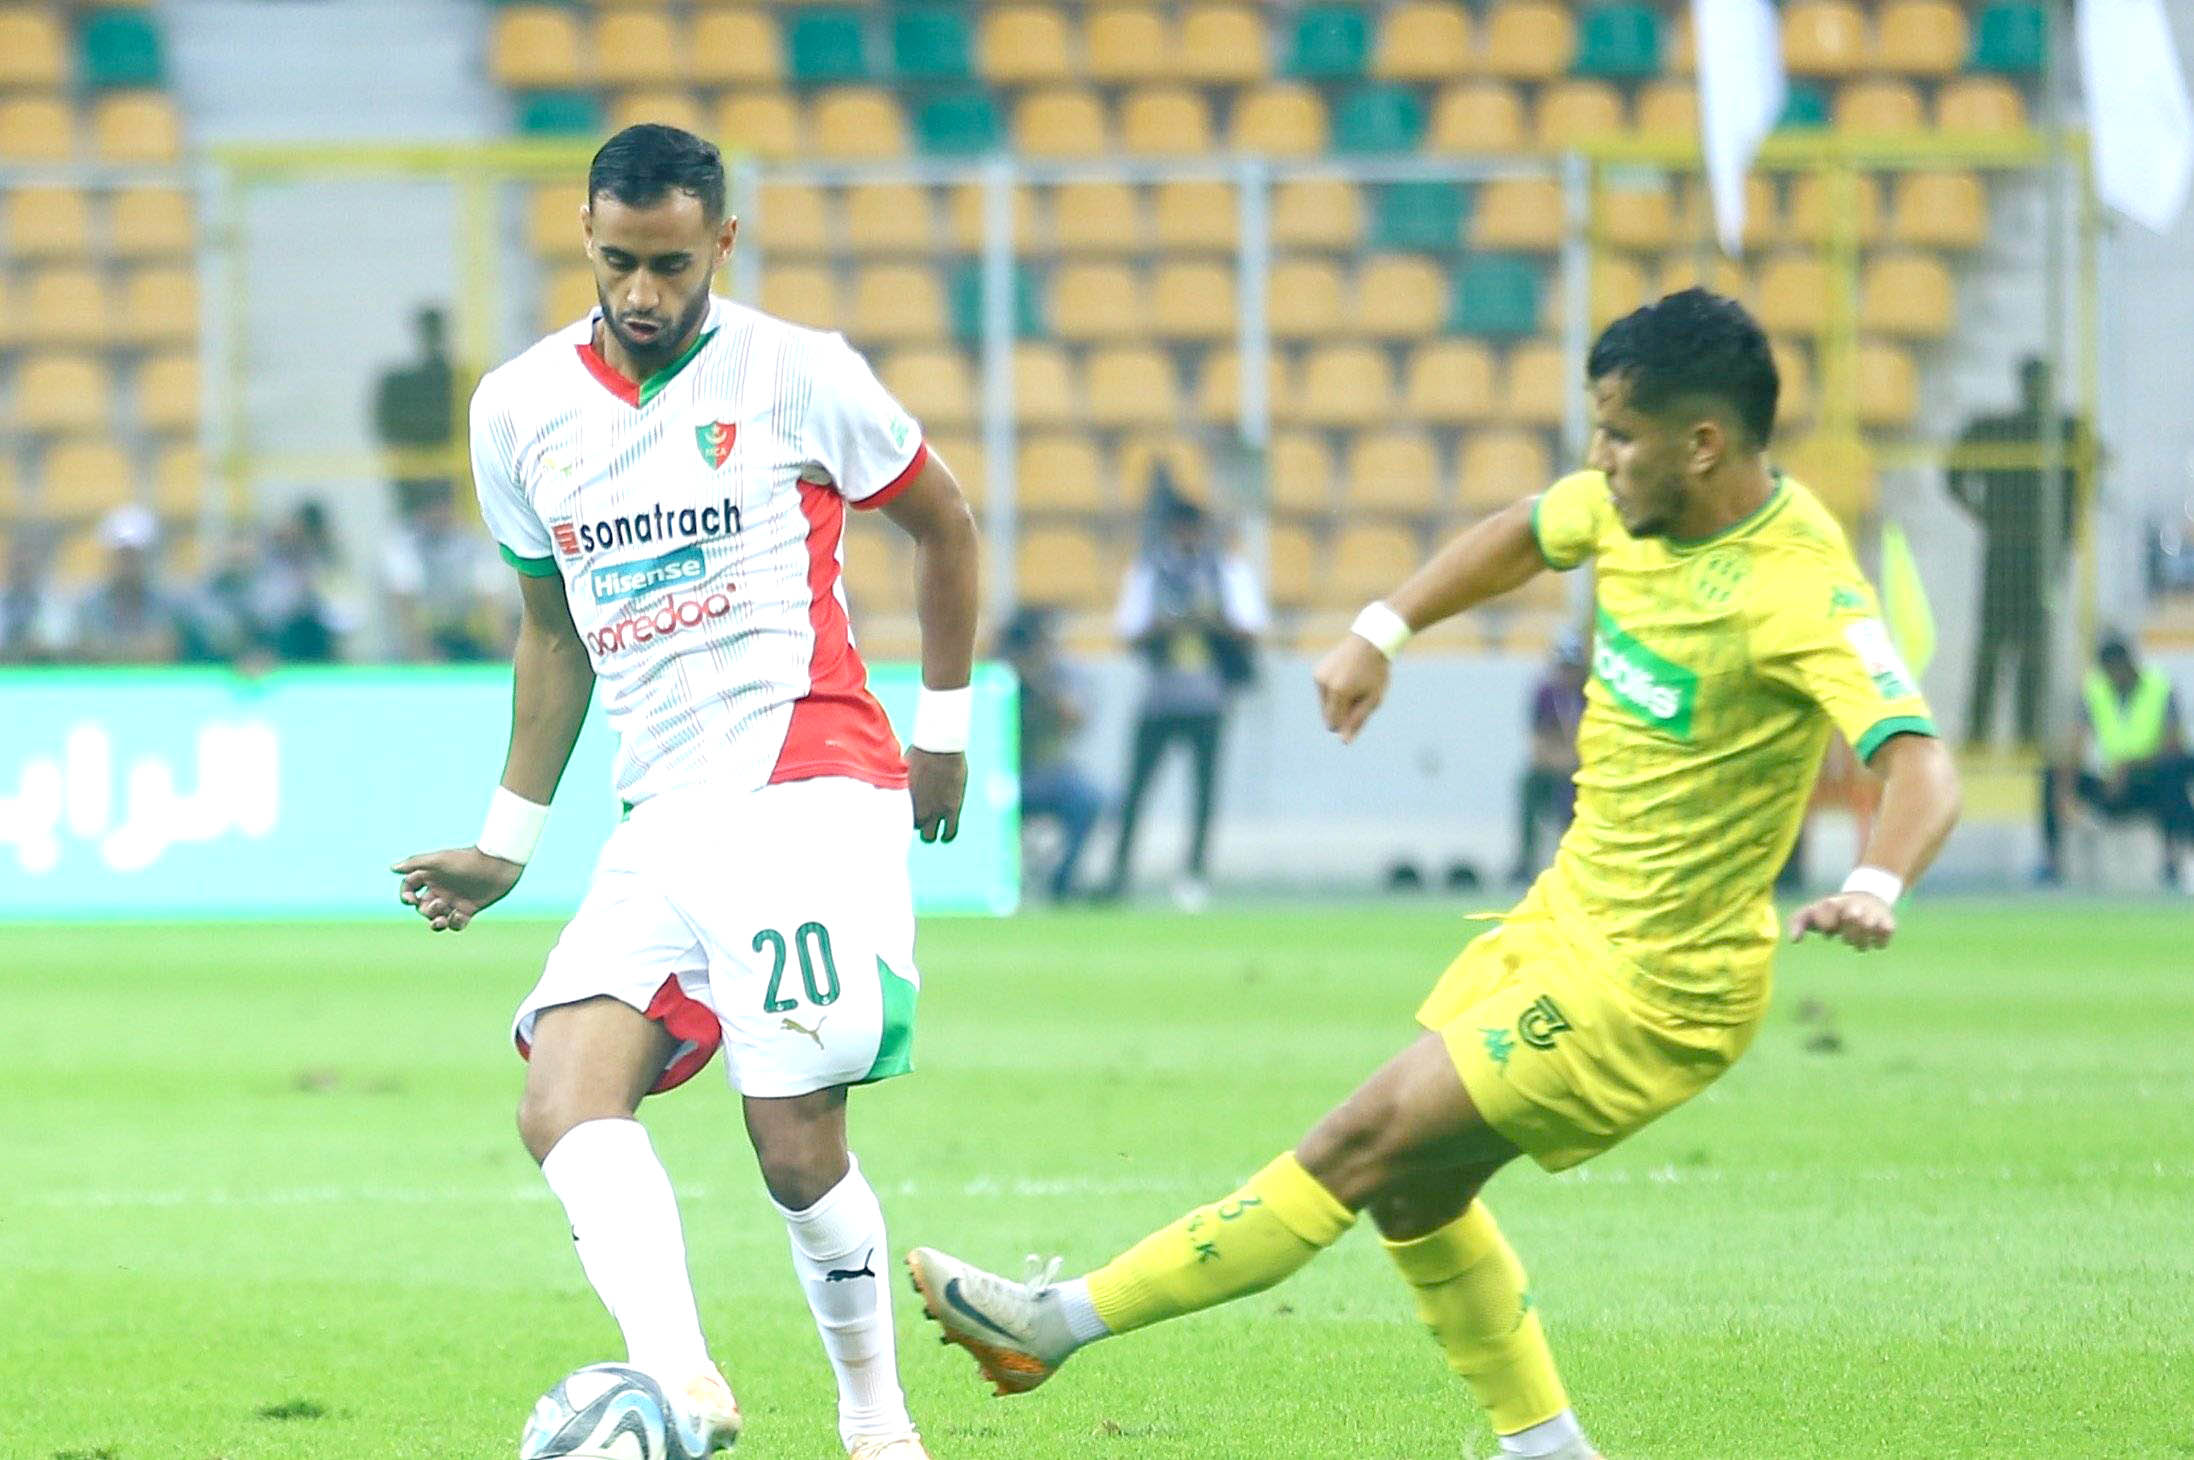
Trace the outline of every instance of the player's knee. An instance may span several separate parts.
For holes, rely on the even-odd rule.
[[[824,1198],[844,1177],[850,1165],[844,1151],[820,1144],[813,1145],[786,1140],[757,1142],[756,1158],[769,1194],[778,1205],[793,1211],[802,1211]]]
[[[529,1090],[521,1098],[516,1114],[516,1122],[522,1142],[537,1163],[543,1161],[571,1129],[590,1120],[631,1117],[633,1111],[594,1108],[562,1092]]]
[[[1343,1204],[1359,1210],[1392,1185],[1402,1155],[1394,1137],[1401,1116],[1388,1092],[1368,1086],[1326,1117],[1306,1137],[1296,1152],[1305,1169]]]

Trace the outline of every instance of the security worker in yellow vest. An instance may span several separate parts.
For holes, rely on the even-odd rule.
[[[2189,801],[2188,782],[2194,775],[2194,757],[2188,756],[2178,704],[2169,677],[2159,669],[2140,667],[2126,640],[2113,636],[2100,644],[2096,667],[2086,676],[2075,744],[2066,763],[2044,770],[2042,808],[2045,860],[2040,876],[2045,882],[2058,880],[2061,825],[2083,805],[2106,817],[2153,816],[2165,837],[2163,882],[2176,887],[2180,852],[2194,849],[2194,804]],[[2090,751],[2100,771],[2089,769]]]

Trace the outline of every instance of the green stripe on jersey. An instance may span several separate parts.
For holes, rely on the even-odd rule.
[[[712,329],[701,333],[680,355],[647,378],[639,387],[637,405],[645,406],[709,343],[716,331]]]
[[[506,545],[498,543],[498,549],[503,559],[522,575],[539,578],[557,576],[558,570],[553,557],[529,558],[519,555]]]
[[[869,1070],[857,1083],[870,1083],[910,1072],[912,1068],[912,1042],[919,989],[917,985],[897,974],[879,956],[876,965],[882,992],[882,1025],[876,1057]]]

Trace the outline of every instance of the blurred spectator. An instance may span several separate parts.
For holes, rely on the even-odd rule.
[[[324,511],[317,502],[305,502],[260,543],[244,533],[233,537],[192,603],[186,629],[184,658],[198,662],[230,663],[254,669],[281,662],[326,663],[340,658],[338,621],[322,589],[323,566],[333,547],[328,539]]]
[[[1019,677],[1019,741],[1022,818],[1056,820],[1064,837],[1063,848],[1046,881],[1050,898],[1060,902],[1072,896],[1075,872],[1088,839],[1103,812],[1105,797],[1070,754],[1072,739],[1087,720],[1085,690],[1072,668],[1063,660],[1056,636],[1056,611],[1044,606],[1024,606],[1015,613],[1000,634],[998,651]]]
[[[1266,608],[1253,569],[1222,547],[1206,510],[1174,489],[1167,474],[1155,474],[1146,519],[1146,547],[1125,576],[1117,610],[1117,631],[1146,666],[1145,688],[1136,723],[1121,827],[1107,896],[1125,893],[1142,802],[1166,747],[1178,741],[1189,751],[1193,768],[1194,816],[1186,869],[1175,885],[1175,899],[1185,910],[1198,910],[1208,901],[1207,856],[1223,727],[1232,692],[1255,679],[1255,637],[1266,625]]]
[[[398,657],[411,661],[476,662],[505,658],[510,642],[507,573],[486,535],[458,522],[447,482],[426,496],[408,515],[389,545],[383,564],[384,579],[391,596],[398,639]]]
[[[1574,813],[1575,790],[1573,778],[1578,766],[1577,733],[1584,710],[1587,661],[1583,638],[1572,629],[1557,637],[1548,666],[1533,689],[1529,720],[1531,736],[1530,758],[1519,784],[1518,854],[1510,880],[1528,884],[1542,868],[1539,838],[1542,825],[1552,826],[1558,836],[1568,826]]]
[[[2049,364],[2030,357],[2020,365],[2020,404],[2012,413],[1974,418],[1962,433],[1958,446],[2009,459],[2009,463],[1954,468],[1948,477],[1951,496],[1975,519],[1985,537],[1982,598],[1967,729],[1969,742],[1986,742],[1991,736],[1999,670],[2007,653],[2018,658],[2013,718],[2020,744],[2038,742],[2048,678],[2047,590],[2068,552],[2077,501],[2076,454],[2085,436],[2075,417],[2056,414]],[[2047,490],[2039,461],[2050,420],[2057,420],[2065,463],[2054,490]]]
[[[106,664],[163,664],[176,662],[180,652],[184,615],[180,606],[157,582],[158,526],[152,512],[135,503],[112,510],[98,527],[99,541],[108,554],[106,574],[76,606],[69,628],[70,655],[83,662]]]
[[[391,454],[398,509],[408,514],[433,495],[447,495],[453,486],[445,455],[453,445],[456,414],[454,373],[447,349],[445,314],[440,307],[421,307],[414,319],[419,354],[412,363],[383,371],[376,385],[372,420],[377,438]]]
[[[2066,761],[2043,772],[2042,821],[2045,859],[2040,879],[2052,883],[2061,877],[2060,845],[2062,824],[2086,807],[2107,817],[2152,816],[2165,838],[2163,881],[2177,886],[2179,854],[2194,847],[2194,804],[2190,804],[2188,782],[2194,775],[2194,758],[2188,755],[2179,705],[2168,676],[2162,670],[2140,667],[2127,641],[2112,636],[2100,645],[2096,667],[2086,677],[2073,745]],[[2090,754],[2099,771],[2089,769]]]
[[[49,533],[25,526],[12,541],[6,558],[7,577],[0,589],[0,664],[34,664],[54,662],[66,642],[69,627],[67,608],[47,580],[53,542]]]

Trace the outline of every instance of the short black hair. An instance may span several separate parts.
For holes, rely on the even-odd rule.
[[[2118,662],[2130,666],[2133,662],[2133,656],[2129,642],[2123,635],[2116,633],[2107,634],[2101,641],[2098,650],[2098,660],[2105,663]]]
[[[707,140],[673,126],[643,122],[623,129],[604,143],[591,161],[588,177],[588,203],[602,194],[631,207],[651,207],[673,190],[689,193],[699,200],[709,221],[722,219],[726,206],[725,170],[720,150]]]
[[[1703,396],[1726,404],[1735,414],[1754,447],[1765,447],[1773,430],[1780,380],[1766,334],[1737,301],[1697,287],[1668,295],[1609,324],[1593,344],[1587,362],[1587,377],[1595,382],[1614,375],[1626,380],[1632,405],[1653,414],[1683,396]]]

